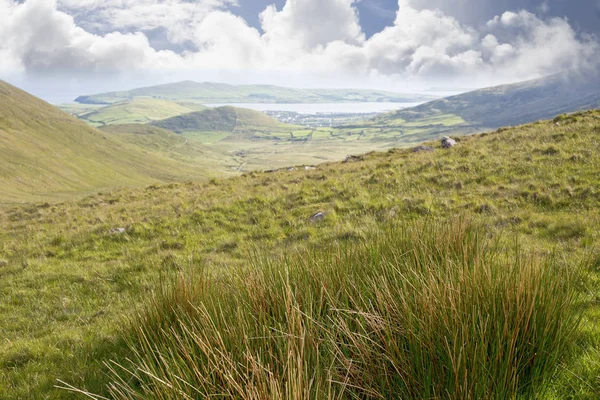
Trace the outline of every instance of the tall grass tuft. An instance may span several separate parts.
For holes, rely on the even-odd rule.
[[[570,339],[577,328],[575,274],[552,256],[544,258],[526,257],[500,240],[493,240],[467,222],[459,220],[447,223],[428,222],[388,226],[359,243],[327,245],[274,259],[255,257],[247,269],[225,276],[204,275],[191,279],[182,275],[176,282],[164,285],[148,302],[146,311],[134,318],[128,331],[132,359],[112,366],[115,378],[109,390],[114,399],[197,399],[201,398],[280,399],[396,398],[407,399],[491,399],[532,398],[543,394],[559,363],[568,352]]]

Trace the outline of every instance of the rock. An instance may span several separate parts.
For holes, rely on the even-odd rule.
[[[315,214],[309,219],[312,222],[320,222],[324,220],[325,219],[325,215],[323,212],[319,212]]]
[[[297,171],[297,168],[293,167],[291,167],[286,170],[289,172]]]
[[[436,150],[433,147],[429,146],[418,146],[414,148],[413,147],[413,152],[417,153],[422,152],[432,152]]]
[[[114,228],[109,231],[110,236],[111,235],[115,235],[122,234],[126,232],[126,229],[124,228]]]
[[[453,147],[457,145],[457,142],[453,139],[447,136],[445,136],[442,140],[441,142],[444,149],[448,149]]]
[[[311,166],[304,166],[304,170],[315,170],[316,168],[317,167]]]
[[[361,156],[348,155],[343,162],[343,163],[347,163],[354,162],[363,161],[364,158]]]

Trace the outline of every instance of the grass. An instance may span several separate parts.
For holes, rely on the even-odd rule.
[[[283,253],[292,261],[296,252],[324,265],[329,258],[318,254],[336,249],[358,255],[370,241],[382,244],[376,233],[393,226],[408,227],[397,232],[412,232],[420,224],[449,228],[458,213],[472,222],[475,232],[483,228],[492,241],[484,256],[495,256],[497,264],[482,265],[509,268],[497,284],[530,281],[519,278],[514,247],[505,241],[518,240],[525,271],[550,273],[575,270],[581,264],[590,277],[575,282],[579,297],[573,313],[581,316],[579,329],[568,338],[572,346],[564,351],[553,372],[535,372],[541,380],[532,385],[548,399],[598,399],[600,392],[600,347],[599,266],[600,182],[596,173],[600,168],[597,144],[600,111],[572,115],[557,125],[551,121],[461,138],[458,147],[443,152],[438,143],[430,143],[437,151],[416,153],[408,149],[369,154],[352,162],[323,164],[312,170],[284,170],[272,173],[252,172],[231,179],[169,184],[107,191],[58,204],[35,204],[0,208],[0,369],[0,398],[78,398],[73,393],[55,388],[58,379],[80,389],[107,396],[106,384],[115,379],[102,363],[113,359],[126,367],[126,358],[135,359],[126,344],[140,344],[122,331],[126,321],[152,311],[150,299],[159,305],[158,278],[185,270],[216,285],[241,285],[240,276],[264,269],[265,280],[270,270],[251,256],[257,252],[277,269]],[[364,310],[368,305],[366,295],[344,310]],[[326,213],[323,222],[310,222],[310,217],[318,212]],[[357,322],[350,333],[365,336]],[[446,273],[444,262],[430,273]],[[500,247],[494,247],[493,238],[505,238]],[[393,282],[393,270],[381,276]],[[410,260],[399,258],[397,265],[403,267]],[[298,275],[310,273],[298,265]],[[569,283],[566,279],[553,280],[553,284]],[[124,233],[113,233],[116,228],[124,228]],[[482,246],[489,239],[479,237]]]
[[[170,131],[149,125],[135,124],[123,124],[119,125],[112,125],[100,128],[101,131],[114,137],[120,141],[142,150],[148,154],[158,154],[168,159],[206,171],[219,171],[219,175],[226,176],[228,172],[231,173],[235,165],[230,157],[204,145],[203,140],[189,140],[188,136],[177,135]]]
[[[133,356],[131,361],[113,365],[115,377],[110,396],[117,399],[190,399],[216,396],[245,399],[271,398],[278,399],[396,398],[501,399],[541,396],[566,353],[579,322],[578,313],[573,311],[579,296],[575,289],[576,269],[569,269],[552,257],[544,261],[523,257],[516,248],[501,248],[462,220],[442,224],[425,220],[417,224],[383,226],[369,239],[310,249],[274,261],[267,259],[251,262],[248,267],[225,276],[202,275],[196,280],[185,276],[158,291],[146,305],[146,312],[133,319],[127,337]]]

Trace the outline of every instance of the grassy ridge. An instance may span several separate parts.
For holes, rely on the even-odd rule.
[[[597,399],[600,392],[600,309],[598,305],[600,222],[600,155],[595,149],[600,126],[600,112],[588,112],[543,122],[462,139],[457,147],[445,152],[434,142],[435,152],[400,150],[370,154],[350,162],[325,164],[313,170],[287,170],[271,173],[251,173],[231,179],[161,185],[99,193],[81,200],[52,205],[32,205],[0,209],[0,338],[0,398],[73,398],[71,393],[54,388],[58,378],[76,387],[108,395],[102,360],[122,360],[129,355],[122,336],[123,317],[146,308],[145,300],[152,297],[158,276],[182,270],[205,271],[212,278],[247,271],[249,256],[258,249],[270,259],[278,260],[282,253],[304,252],[306,247],[320,249],[364,247],[364,241],[388,224],[432,223],[453,220],[457,214],[465,215],[477,226],[484,226],[485,234],[518,240],[523,254],[539,258],[548,257],[560,268],[574,268],[583,263],[591,273],[590,279],[577,282],[582,299],[577,308],[584,311],[579,331],[570,338],[573,345],[571,356],[558,363],[547,396],[553,399]],[[310,217],[321,210],[326,215],[322,222],[310,222]],[[502,261],[514,246],[507,245],[508,252],[498,252]]]
[[[502,248],[483,238],[483,233],[458,220],[445,224],[427,221],[417,224],[384,227],[374,236],[349,244],[324,246],[274,261],[255,262],[231,277],[211,278],[209,274],[195,281],[183,276],[175,285],[166,287],[149,302],[147,312],[133,321],[129,341],[134,356],[131,362],[113,366],[117,377],[111,391],[116,399],[190,399],[217,396],[242,399],[314,399],[369,398],[436,399],[499,399],[539,397],[546,392],[557,363],[563,360],[580,319],[574,309],[578,296],[574,284],[576,275],[552,259],[542,261],[517,255],[501,255]]]

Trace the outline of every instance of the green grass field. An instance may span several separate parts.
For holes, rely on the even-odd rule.
[[[600,251],[600,179],[600,157],[595,149],[600,128],[600,112],[593,111],[520,127],[460,138],[459,146],[444,152],[436,141],[434,152],[416,153],[409,149],[368,154],[346,163],[325,163],[310,171],[302,169],[249,173],[229,179],[161,185],[108,191],[58,204],[38,204],[0,207],[0,398],[83,398],[78,394],[55,386],[70,387],[111,398],[189,398],[218,393],[240,398],[367,398],[403,396],[407,398],[488,398],[597,399],[600,395]],[[316,212],[324,212],[323,220],[310,221]]]

